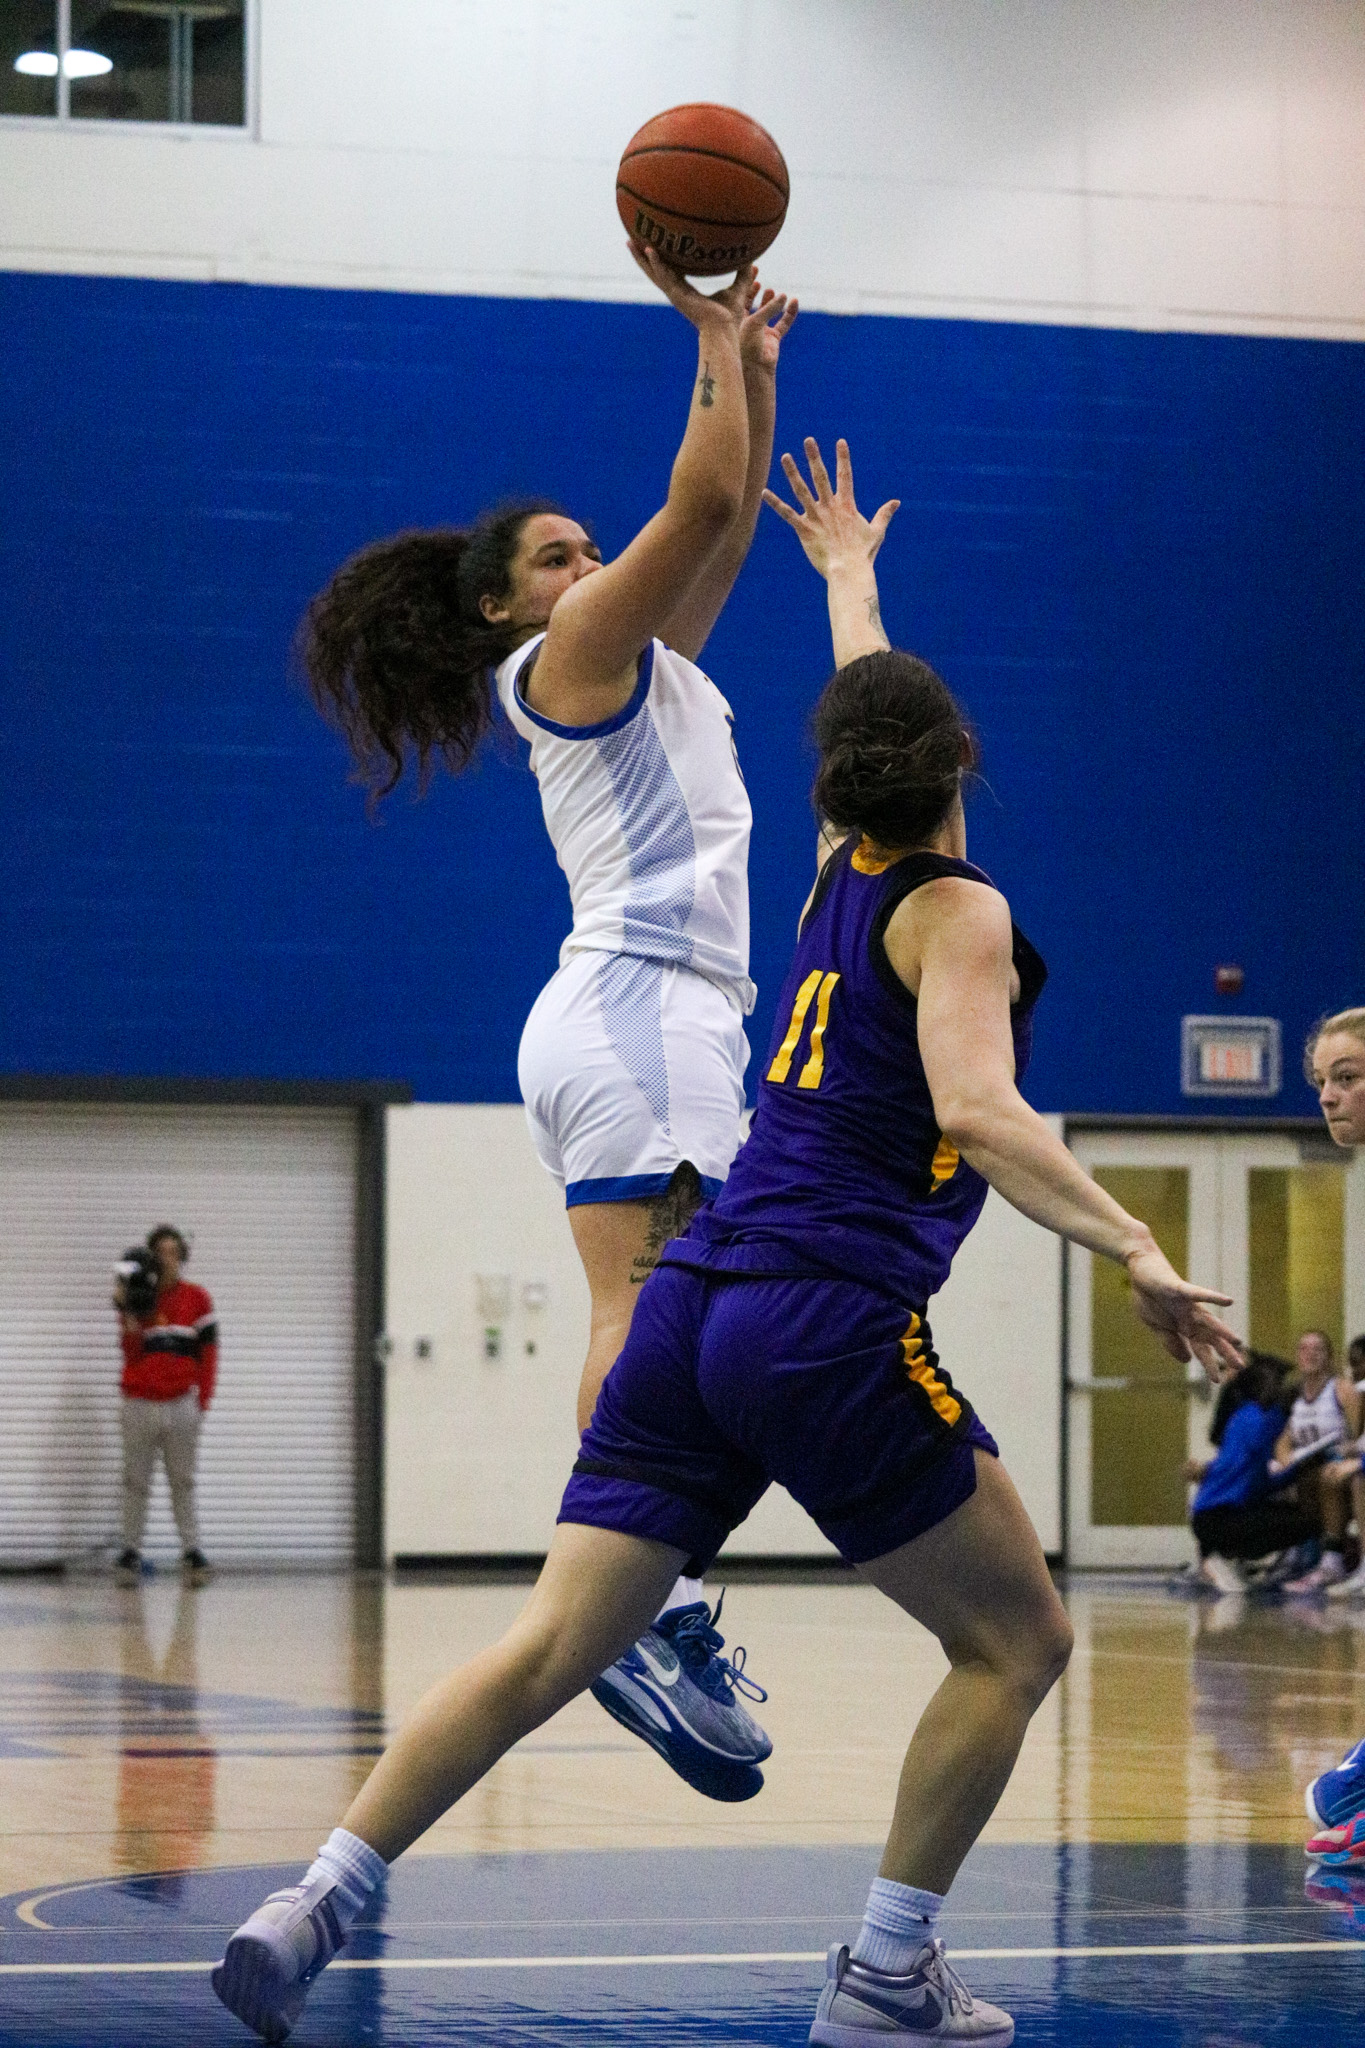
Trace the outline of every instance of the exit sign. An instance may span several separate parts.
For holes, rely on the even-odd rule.
[[[1188,1096],[1270,1097],[1279,1093],[1282,1079],[1281,1030],[1278,1018],[1186,1016],[1182,1020],[1181,1092]]]

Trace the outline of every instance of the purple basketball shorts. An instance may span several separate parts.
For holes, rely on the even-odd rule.
[[[998,1446],[938,1364],[924,1318],[855,1281],[808,1278],[771,1279],[661,1265],[641,1291],[626,1344],[604,1384],[557,1518],[661,1541],[687,1553],[687,1574],[700,1575],[773,1480],[785,1487],[850,1563],[883,1556],[944,1520],[976,1490],[974,1446],[998,1456]]]

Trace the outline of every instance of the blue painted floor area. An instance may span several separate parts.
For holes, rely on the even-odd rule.
[[[223,1692],[128,1672],[35,1670],[0,1673],[0,1757],[53,1759],[71,1753],[73,1745],[105,1740],[117,1742],[122,1756],[159,1758],[205,1756],[342,1755],[380,1755],[384,1745],[384,1713],[352,1706],[301,1705],[273,1696]],[[87,1618],[76,1612],[36,1609],[36,1615],[72,1626]],[[14,1606],[0,1605],[0,1626],[16,1626]]]
[[[834,1847],[604,1852],[560,1855],[414,1858],[395,1867],[385,1896],[346,1953],[386,1967],[328,1970],[293,2038],[300,2048],[432,2048],[460,2041],[514,2048],[615,2048],[717,2042],[736,2048],[791,2048],[805,2039],[823,1970],[815,1956],[856,1927],[876,1852]],[[980,1847],[956,1885],[942,1930],[970,1986],[1014,2013],[1021,2047],[1102,2043],[1111,2048],[1325,2048],[1365,2039],[1365,1880],[1308,1872],[1300,1853],[1277,1847]],[[156,2044],[248,2042],[251,2038],[212,1998],[204,1969],[126,1973],[128,1963],[205,1965],[220,1954],[227,1934],[273,1885],[294,1880],[298,1870],[252,1867],[102,1882],[31,1899],[0,1900],[0,1964],[96,1965],[89,1974],[0,1975],[0,2048],[156,2048]],[[496,1968],[403,1968],[403,1964],[497,1958]],[[1261,1944],[1330,1944],[1273,1954]],[[522,1968],[526,1958],[595,1958]],[[1195,1944],[1201,1954],[1141,1954]],[[727,1962],[739,1954],[802,1959]],[[707,1960],[632,1963],[639,1956]]]

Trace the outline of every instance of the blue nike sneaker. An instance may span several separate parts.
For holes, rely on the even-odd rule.
[[[1007,2048],[1016,2034],[1013,2019],[1004,2011],[974,1997],[947,1961],[942,1941],[934,1938],[921,1949],[909,1974],[893,1975],[852,1960],[847,1946],[833,1946],[827,1956],[827,1978],[808,2039],[817,2048],[887,2048],[894,2043],[950,2042],[976,2048]]]
[[[1329,1828],[1337,1826],[1365,1810],[1365,1740],[1361,1740],[1347,1755],[1340,1766],[1321,1775],[1310,1784],[1305,1795],[1306,1809],[1309,1819]]]
[[[613,1718],[648,1744],[694,1789],[718,1801],[738,1802],[755,1796],[765,1782],[758,1766],[772,1753],[771,1741],[742,1705],[738,1693],[762,1703],[768,1694],[744,1673],[745,1651],[737,1648],[732,1661],[720,1655],[725,1643],[717,1628],[724,1594],[712,1612],[703,1601],[667,1611],[590,1689],[593,1696]]]

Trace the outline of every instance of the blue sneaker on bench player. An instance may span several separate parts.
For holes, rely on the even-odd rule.
[[[1327,1829],[1338,1826],[1365,1810],[1365,1740],[1361,1740],[1347,1753],[1340,1766],[1322,1774],[1309,1785],[1304,1798],[1309,1819]]]
[[[1365,1810],[1346,1821],[1312,1836],[1305,1845],[1305,1855],[1322,1866],[1365,1872]]]
[[[763,1786],[759,1765],[772,1753],[772,1742],[735,1695],[741,1692],[761,1703],[768,1694],[744,1673],[744,1649],[737,1649],[732,1660],[720,1655],[725,1643],[717,1629],[724,1593],[712,1612],[703,1601],[665,1611],[646,1634],[592,1685],[592,1694],[611,1716],[651,1746],[688,1784],[708,1797],[733,1802],[752,1798]]]

